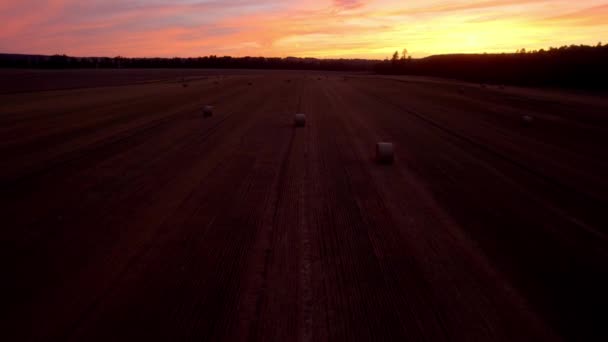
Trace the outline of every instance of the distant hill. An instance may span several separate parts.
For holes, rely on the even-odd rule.
[[[596,46],[573,45],[527,52],[525,50],[510,54],[462,54],[436,55],[421,59],[400,59],[386,60],[376,65],[374,69],[377,73],[386,74],[420,75],[459,79],[473,82],[486,83],[536,86],[551,86],[588,89],[608,89],[608,46],[598,45]]]

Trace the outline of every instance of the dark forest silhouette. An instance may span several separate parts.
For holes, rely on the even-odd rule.
[[[324,59],[291,57],[283,58],[250,57],[210,56],[191,58],[128,58],[119,56],[114,58],[102,57],[72,57],[64,55],[55,55],[51,56],[35,55],[0,54],[0,67],[17,68],[51,68],[55,69],[70,68],[207,68],[230,69],[276,69],[317,70],[352,71],[372,70],[378,60],[354,59]]]
[[[175,58],[71,57],[64,55],[43,56],[35,55],[0,54],[0,68],[41,68],[45,69],[82,68],[205,68],[228,69],[277,69],[375,72],[381,74],[431,76],[456,79],[480,83],[533,86],[550,86],[594,89],[608,89],[608,45],[599,44],[595,46],[575,45],[526,52],[524,48],[515,53],[487,54],[463,54],[437,55],[419,59],[410,58],[405,49],[401,56],[396,51],[391,60],[339,59],[324,59],[308,58],[222,57],[212,56],[193,58]]]
[[[598,42],[597,46],[573,45],[527,52],[523,49],[511,54],[466,54],[438,55],[420,59],[407,58],[405,53],[400,57],[397,51],[391,60],[386,60],[376,65],[374,69],[376,73],[385,74],[431,76],[456,79],[480,83],[533,86],[540,85],[579,88],[608,88],[608,46]]]

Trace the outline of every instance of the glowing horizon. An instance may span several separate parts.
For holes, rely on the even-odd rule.
[[[191,57],[210,55],[297,57],[385,58],[405,48],[415,57],[447,53],[513,52],[521,47],[527,50],[574,44],[595,44],[608,36],[608,1],[582,0],[574,3],[570,0],[486,0],[478,1],[456,0],[412,0],[406,2],[395,0],[313,0],[308,2],[265,0],[180,0],[176,1],[160,0],[95,0],[84,2],[73,0],[25,1],[0,4],[0,53],[65,54],[74,56]]]

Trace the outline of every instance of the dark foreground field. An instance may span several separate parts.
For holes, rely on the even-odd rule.
[[[608,99],[535,90],[487,88],[432,80],[326,76],[274,72],[207,78],[196,74],[185,88],[175,78],[147,78],[147,83],[112,87],[46,91],[39,84],[21,85],[22,93],[0,95],[0,177],[2,300],[0,311],[0,339],[6,341],[45,340],[101,341],[126,340],[371,341],[508,341],[600,340],[606,336],[607,241],[608,165]],[[396,143],[396,160],[393,166],[378,166],[372,160],[374,143],[383,140]],[[293,128],[293,113],[307,113],[306,128]],[[209,103],[215,105],[215,116],[203,120],[201,107]],[[534,118],[529,124],[522,120],[523,114]]]

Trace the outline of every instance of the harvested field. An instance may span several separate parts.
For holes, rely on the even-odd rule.
[[[3,305],[0,309],[0,337],[6,341],[48,340],[99,341],[119,340],[378,341],[521,341],[602,340],[606,321],[599,313],[605,308],[608,273],[607,229],[608,175],[608,98],[557,92],[403,78],[393,79],[359,75],[327,74],[296,72],[244,72],[229,74],[217,84],[206,74],[170,74],[172,81],[131,84],[121,78],[108,81],[100,70],[94,83],[86,85],[81,77],[66,87],[54,71],[43,83],[19,85],[19,92],[10,94],[8,84],[0,86],[0,177],[2,232]],[[374,162],[376,142],[393,142],[396,160],[388,166]],[[306,114],[305,127],[294,126],[294,113]],[[214,115],[203,119],[202,107],[212,103]],[[169,77],[165,72],[137,77],[152,80]],[[535,120],[522,125],[525,115]]]

